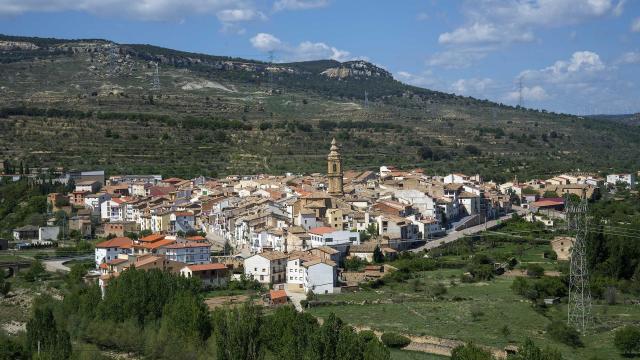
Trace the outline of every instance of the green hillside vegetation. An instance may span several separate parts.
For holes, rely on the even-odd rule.
[[[409,86],[395,80],[385,71],[365,62],[363,66],[376,75],[357,75],[340,78],[327,77],[321,73],[329,68],[349,68],[355,64],[321,61],[269,65],[263,62],[183,52],[146,45],[118,45],[102,40],[65,40],[1,36],[0,40],[28,42],[40,48],[34,50],[14,49],[0,51],[0,158],[45,167],[61,166],[82,169],[102,168],[110,172],[160,173],[166,176],[181,176],[324,171],[328,143],[334,136],[343,144],[346,169],[371,169],[386,163],[406,168],[423,167],[430,173],[444,174],[453,170],[480,174],[489,179],[501,180],[575,170],[614,171],[635,170],[640,151],[640,127],[632,125],[513,107]],[[159,65],[160,92],[150,90],[156,61]],[[369,96],[369,107],[364,106],[364,91]]]

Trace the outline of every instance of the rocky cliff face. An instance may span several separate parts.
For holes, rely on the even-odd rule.
[[[359,60],[360,61],[352,61],[343,63],[338,67],[330,68],[325,70],[321,74],[330,78],[344,79],[349,78],[355,78],[355,79],[371,77],[383,77],[392,78],[392,75],[387,71],[368,62]]]

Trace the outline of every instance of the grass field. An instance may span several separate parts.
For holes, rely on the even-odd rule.
[[[431,271],[416,272],[408,282],[390,282],[379,288],[350,293],[320,296],[319,300],[341,301],[347,304],[320,306],[309,310],[313,314],[322,318],[334,313],[350,324],[369,327],[382,331],[393,331],[411,335],[428,336],[459,340],[503,349],[506,345],[522,343],[528,337],[541,347],[549,346],[559,349],[567,359],[623,359],[613,345],[613,331],[621,326],[640,323],[640,307],[620,298],[618,305],[607,305],[601,302],[594,303],[594,329],[582,339],[586,347],[574,349],[557,342],[546,335],[546,327],[554,320],[566,321],[567,305],[563,303],[542,309],[536,308],[527,300],[513,292],[510,287],[515,277],[499,276],[489,281],[473,283],[464,283],[459,280],[465,269],[442,269]],[[539,263],[547,270],[557,270],[560,266],[557,261],[545,259],[542,255],[549,245],[541,244],[534,245],[528,244],[498,243],[478,248],[479,252],[488,254],[495,259],[514,253],[520,261],[518,267],[525,268],[528,263]],[[449,254],[440,258],[446,263],[467,259],[468,255]],[[438,297],[432,295],[434,287],[439,284],[446,286],[446,293]],[[394,358],[406,358],[407,354],[394,352]]]

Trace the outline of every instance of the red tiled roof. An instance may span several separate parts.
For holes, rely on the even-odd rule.
[[[191,236],[186,238],[187,240],[194,241],[205,241],[206,239],[205,237],[198,235],[194,236]]]
[[[224,270],[228,268],[225,264],[217,263],[212,263],[210,264],[206,264],[194,265],[186,266],[193,272],[203,271],[210,270]]]
[[[172,244],[175,243],[175,240],[168,239],[164,239],[155,242],[142,244],[144,245],[141,246],[146,249],[155,249],[160,247],[164,247]]]
[[[109,265],[116,265],[127,262],[129,260],[118,258],[112,260],[107,263]]]
[[[101,242],[95,245],[96,248],[104,248],[119,247],[117,248],[123,247],[123,248],[131,245],[132,241],[130,238],[126,237],[118,237],[102,242]]]
[[[210,245],[196,242],[186,242],[184,243],[178,243],[171,245],[165,247],[168,249],[176,249],[185,248],[204,247],[210,247]]]
[[[560,200],[556,199],[542,199],[533,203],[533,206],[538,207],[544,207],[555,206],[564,205],[564,202],[561,198]]]
[[[321,235],[334,232],[335,230],[334,228],[326,226],[322,226],[324,227],[318,227],[310,229],[309,232],[313,234],[320,235]]]
[[[139,241],[146,242],[153,242],[161,240],[165,238],[165,235],[161,234],[152,234],[150,235],[149,235],[140,239],[139,240]]]
[[[270,290],[270,299],[272,300],[276,299],[287,298],[287,295],[285,290]]]

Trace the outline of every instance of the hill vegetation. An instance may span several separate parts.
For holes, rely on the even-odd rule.
[[[363,61],[343,63],[329,60],[275,64],[228,57],[189,53],[147,45],[116,44],[105,40],[69,40],[0,36],[0,158],[43,167],[102,168],[110,172],[160,173],[166,176],[221,175],[235,173],[322,172],[329,142],[334,136],[342,143],[346,169],[370,169],[386,163],[402,167],[424,167],[431,173],[442,174],[453,170],[481,174],[486,178],[501,181],[517,175],[523,177],[573,170],[633,171],[640,153],[640,128],[636,125],[519,108],[410,86],[395,80],[384,70]],[[151,86],[156,62],[159,66],[160,91],[154,91]],[[370,102],[366,108],[363,99],[366,90]]]

